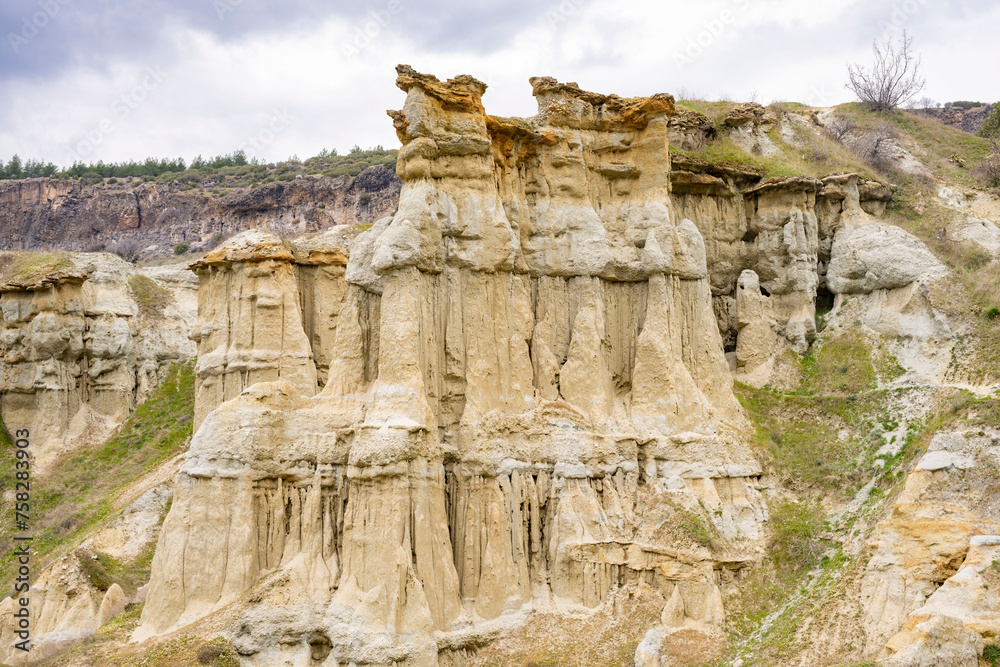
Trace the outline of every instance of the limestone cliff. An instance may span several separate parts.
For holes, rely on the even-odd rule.
[[[344,272],[342,255],[285,248],[275,237],[241,236],[201,261],[199,411],[203,419],[177,482],[176,498],[162,530],[138,639],[179,627],[239,598],[262,578],[273,583],[246,607],[236,645],[252,665],[305,656],[321,644],[328,663],[460,664],[465,651],[535,606],[596,606],[620,586],[646,582],[675,603],[665,626],[718,632],[722,591],[751,557],[738,539],[757,536],[767,513],[754,487],[760,468],[746,444],[746,422],[735,399],[712,304],[704,240],[696,225],[676,214],[671,198],[667,123],[675,112],[670,95],[628,99],[591,93],[546,77],[531,80],[540,112],[530,122],[489,117],[480,102],[486,86],[468,75],[442,82],[401,65],[397,85],[408,94],[402,111],[390,112],[402,143],[397,169],[404,183],[397,212],[354,240]],[[668,538],[660,529],[673,507],[703,513],[728,540],[724,553]],[[326,380],[317,394],[317,361],[323,359]],[[288,604],[299,610],[294,624],[285,619]]]
[[[83,444],[101,442],[144,400],[157,381],[157,371],[164,363],[190,358],[196,350],[187,336],[196,319],[196,286],[189,273],[177,268],[153,268],[141,270],[113,255],[73,253],[33,255],[25,253],[0,254],[0,311],[3,319],[0,345],[0,414],[9,430],[27,428],[30,432],[35,465],[42,468],[60,454]]]
[[[376,165],[351,178],[344,176],[333,178],[310,176],[290,181],[278,181],[216,195],[210,189],[188,190],[175,183],[121,183],[117,185],[91,185],[81,181],[42,179],[0,182],[0,247],[32,251],[53,250],[78,251],[101,249],[111,250],[124,241],[134,242],[143,257],[172,253],[177,243],[184,243],[197,252],[218,243],[218,239],[249,229],[263,228],[289,236],[322,230],[334,225],[371,222],[394,210],[401,184],[388,166]]]
[[[485,85],[468,75],[445,81],[399,66],[397,84],[407,94],[402,110],[389,112],[401,143],[397,210],[369,225],[342,225],[289,242],[266,218],[190,264],[198,284],[195,434],[174,481],[174,499],[159,536],[139,628],[136,607],[114,629],[121,643],[83,650],[66,665],[99,664],[109,654],[169,660],[175,647],[219,635],[242,664],[408,665],[585,664],[789,664],[976,665],[991,654],[997,631],[997,406],[992,299],[964,300],[971,276],[995,276],[997,198],[950,184],[926,192],[957,212],[931,240],[909,181],[897,192],[859,162],[842,169],[768,178],[753,157],[789,158],[836,141],[822,129],[832,111],[750,104],[702,105],[712,119],[664,95],[623,100],[544,77],[531,79],[539,114],[527,120],[487,116],[482,105]],[[5,284],[39,313],[7,328],[6,338],[34,351],[6,364],[27,364],[64,337],[32,323],[57,305],[124,288],[95,257],[36,269]],[[45,651],[89,634],[133,594],[92,589],[72,559],[54,561],[34,583]],[[136,315],[119,314],[134,336],[114,354],[54,352],[54,359],[90,369],[92,356],[124,379],[156,332],[130,283]],[[710,161],[713,141],[747,156],[741,163]],[[129,531],[119,519],[92,538],[95,549]],[[159,286],[187,284],[172,270],[144,271]],[[125,381],[112,386],[114,406],[128,397]]]

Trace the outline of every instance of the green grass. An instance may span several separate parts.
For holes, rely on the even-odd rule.
[[[141,274],[135,274],[128,279],[128,283],[136,301],[139,311],[139,316],[148,319],[163,319],[163,310],[173,302],[172,294],[169,289],[163,287],[153,279]]]
[[[115,582],[122,588],[126,595],[133,595],[138,588],[149,581],[151,570],[151,565],[155,550],[155,543],[149,543],[137,558],[129,562],[123,563],[108,554],[101,552],[93,553],[85,549],[79,549],[74,553],[80,564],[82,572],[87,576],[93,586],[100,591],[107,591]]]
[[[876,389],[878,385],[875,365],[872,360],[871,348],[858,332],[846,332],[822,341],[819,345],[812,346],[803,356],[802,362],[805,391],[829,395],[851,394]]]
[[[823,526],[823,511],[816,502],[799,502],[783,499],[769,509],[772,533],[768,546],[768,553],[777,571],[795,577],[811,569],[818,563],[824,544],[818,535]]]
[[[50,470],[46,478],[33,478],[31,484],[32,501],[31,512],[35,573],[40,572],[45,560],[79,539],[92,528],[113,514],[116,496],[123,488],[164,461],[180,452],[191,434],[194,402],[194,361],[172,365],[147,401],[140,405],[114,436],[105,443],[75,451],[63,457]],[[9,548],[14,507],[8,502],[1,513],[0,538],[0,583],[5,589],[13,585],[13,556]],[[14,448],[8,440],[0,444],[0,489],[11,489],[14,479]]]
[[[899,110],[886,114],[882,114],[869,110],[859,103],[850,103],[837,107],[837,113],[851,117],[861,128],[871,128],[886,121],[905,138],[910,138],[919,145],[923,153],[916,156],[938,179],[970,186],[978,185],[970,167],[983,160],[990,151],[990,143],[988,139],[976,136],[948,126],[931,117]]]
[[[736,394],[756,429],[756,444],[767,454],[776,475],[790,488],[799,492],[817,491],[841,498],[851,495],[868,480],[864,462],[882,441],[870,435],[886,407],[887,392],[871,392],[863,395],[823,396],[781,392],[755,388],[736,383]],[[839,436],[841,429],[849,434],[844,439]]]
[[[711,119],[719,131],[716,139],[708,142],[699,150],[687,151],[671,147],[671,152],[698,157],[716,165],[748,168],[758,171],[763,179],[782,178],[801,175],[821,178],[832,173],[843,172],[855,172],[866,178],[880,180],[879,176],[856,155],[839,143],[821,132],[804,129],[795,124],[790,125],[794,138],[794,143],[787,143],[777,130],[771,130],[766,134],[777,149],[771,156],[752,156],[733,142],[721,121],[735,105],[734,103],[686,100],[679,103],[680,107],[699,112]],[[769,110],[777,115],[795,111],[802,106],[786,104],[770,105]]]
[[[61,252],[43,252],[39,253],[31,252],[0,252],[0,282],[15,282],[26,281],[37,276],[58,271],[70,271],[75,268],[69,253]]]
[[[144,603],[133,603],[126,606],[125,610],[99,629],[91,640],[75,643],[57,655],[37,664],[41,667],[65,667],[69,665],[99,665],[103,667],[219,667],[240,667],[239,658],[231,643],[223,637],[217,636],[206,641],[195,634],[180,632],[160,640],[137,646],[130,643],[129,638],[139,624]]]

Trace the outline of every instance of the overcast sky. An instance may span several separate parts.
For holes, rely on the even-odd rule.
[[[666,92],[685,97],[800,101],[822,107],[852,100],[844,85],[846,63],[870,61],[872,41],[908,29],[923,60],[928,96],[941,102],[963,99],[995,101],[999,98],[1000,2],[985,0],[677,0],[626,3],[601,0],[509,0],[480,2],[441,0],[386,0],[345,2],[237,0],[0,0],[0,157],[42,158],[63,165],[79,160],[209,156],[241,149],[266,160],[313,156],[322,149],[398,145],[386,109],[402,107],[403,93],[393,86],[397,62],[445,78],[467,72],[489,84],[484,101],[489,114],[531,116],[536,111],[527,78],[545,74],[592,90],[630,96]]]

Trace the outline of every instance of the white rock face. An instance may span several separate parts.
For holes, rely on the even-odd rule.
[[[0,413],[8,430],[28,429],[35,465],[42,469],[59,454],[81,445],[102,441],[141,403],[156,384],[157,370],[165,363],[187,359],[196,351],[187,333],[194,324],[196,283],[176,269],[148,270],[152,278],[116,256],[103,253],[71,253],[49,261],[34,255],[11,253],[2,258],[11,268],[12,278],[0,284],[0,355]]]
[[[873,220],[867,220],[855,224],[845,225],[834,236],[827,279],[830,290],[836,294],[857,294],[899,288],[918,281],[931,281],[947,274],[947,268],[936,259],[919,239],[900,228]]]
[[[223,247],[200,262],[198,431],[177,481],[175,500],[163,527],[137,641],[191,622],[235,600],[242,611],[234,642],[249,665],[305,660],[316,651],[341,664],[448,665],[458,647],[482,644],[496,626],[537,605],[593,609],[623,584],[646,582],[672,603],[674,626],[710,630],[722,622],[720,585],[752,557],[740,552],[716,560],[709,548],[658,533],[678,506],[690,507],[727,538],[757,537],[767,514],[755,485],[761,469],[749,450],[747,425],[734,395],[713,308],[703,234],[673,211],[666,146],[671,97],[626,99],[596,95],[547,79],[532,80],[540,111],[533,124],[486,117],[480,102],[484,84],[465,76],[444,82],[400,66],[398,85],[408,93],[403,111],[391,113],[403,144],[396,169],[405,182],[398,211],[354,240],[346,268],[329,251],[311,258],[262,236]],[[308,371],[328,358],[325,383]],[[315,308],[305,295],[338,294]],[[261,594],[248,601],[244,594],[263,579]]]
[[[1000,629],[1000,600],[996,589],[1000,576],[991,566],[1000,555],[997,536],[1000,514],[986,501],[995,484],[995,470],[1000,458],[1000,433],[974,430],[938,433],[910,475],[890,514],[877,527],[868,543],[873,554],[866,566],[860,591],[863,614],[861,621],[866,655],[879,655],[883,665],[976,665],[984,637],[994,636]]]
[[[773,357],[778,347],[776,336],[773,309],[770,298],[761,293],[758,276],[751,270],[745,270],[741,274],[738,282],[736,304],[738,333],[736,353],[737,376],[743,381],[756,386],[763,386],[768,380],[773,370]]]

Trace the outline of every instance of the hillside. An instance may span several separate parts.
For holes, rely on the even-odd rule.
[[[38,544],[33,563],[34,659],[49,665],[601,665],[885,665],[998,665],[1000,623],[1000,195],[987,167],[1000,160],[991,142],[917,113],[874,114],[855,104],[823,108],[597,94],[542,76],[530,80],[540,112],[529,120],[489,116],[481,103],[485,85],[468,75],[444,81],[400,65],[396,84],[406,95],[403,111],[389,112],[402,144],[390,175],[382,165],[339,179],[311,175],[213,194],[161,185],[89,184],[41,180],[0,183],[0,228],[33,250],[51,245],[72,253],[19,252],[0,258],[1,353],[0,416],[10,432],[44,415],[32,458]],[[96,238],[110,249],[122,238],[141,239],[147,251],[137,266],[84,248]],[[14,599],[0,603],[0,661],[25,664],[12,646]],[[5,516],[11,511],[15,445],[0,441]],[[181,263],[162,265],[181,241],[191,245]],[[11,560],[0,560],[6,590],[13,588]]]
[[[123,177],[39,178],[23,180],[0,180],[0,246],[13,250],[44,251],[113,251],[129,260],[169,257],[177,250],[199,252],[216,246],[224,239],[246,229],[262,228],[287,236],[320,231],[334,225],[369,224],[393,211],[401,183],[394,173],[395,155],[390,152],[373,156],[358,152],[357,161],[330,166],[331,158],[315,158],[299,164],[253,165],[166,172],[157,177]]]

